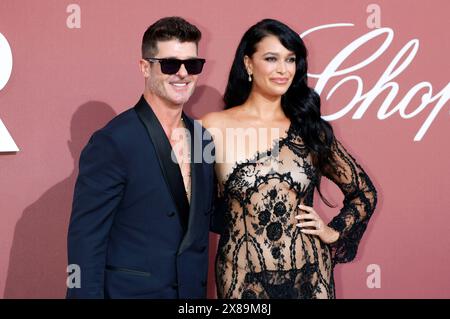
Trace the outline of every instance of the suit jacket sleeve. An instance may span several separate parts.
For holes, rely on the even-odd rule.
[[[68,234],[68,264],[76,264],[80,267],[81,281],[81,288],[67,288],[67,298],[104,298],[104,271],[105,267],[109,233],[112,226],[114,215],[121,200],[125,183],[125,171],[124,160],[112,138],[101,130],[93,135],[81,154],[79,165],[79,174],[75,186],[72,210]]]

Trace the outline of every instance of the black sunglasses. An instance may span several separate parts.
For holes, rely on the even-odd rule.
[[[176,74],[179,70],[183,63],[188,73],[192,75],[196,75],[201,73],[206,59],[199,58],[195,58],[183,60],[178,59],[174,58],[143,58],[151,63],[159,62],[161,66],[161,72],[165,74],[171,75]]]

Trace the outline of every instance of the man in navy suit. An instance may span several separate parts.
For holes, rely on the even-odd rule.
[[[205,298],[208,267],[208,237],[213,194],[213,158],[204,155],[213,155],[211,140],[204,138],[205,129],[184,114],[183,107],[192,94],[205,60],[198,58],[198,43],[202,35],[198,28],[179,17],[168,17],[158,21],[148,28],[143,37],[140,67],[145,80],[144,93],[136,105],[116,117],[103,128],[94,133],[81,154],[68,235],[68,265],[79,265],[81,286],[67,289],[67,298]]]

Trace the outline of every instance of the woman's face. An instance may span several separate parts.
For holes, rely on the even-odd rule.
[[[244,61],[248,73],[252,74],[253,82],[252,90],[269,97],[273,97],[278,98],[285,94],[291,84],[296,72],[296,58],[295,53],[284,47],[276,36],[267,36],[260,41],[256,46],[256,50],[252,57],[245,56]]]

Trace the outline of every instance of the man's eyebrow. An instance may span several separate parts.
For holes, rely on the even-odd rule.
[[[191,59],[195,59],[199,57],[197,56],[191,56],[183,58],[181,58],[174,56],[169,56],[167,57],[162,57],[165,59],[178,59],[182,60]]]

